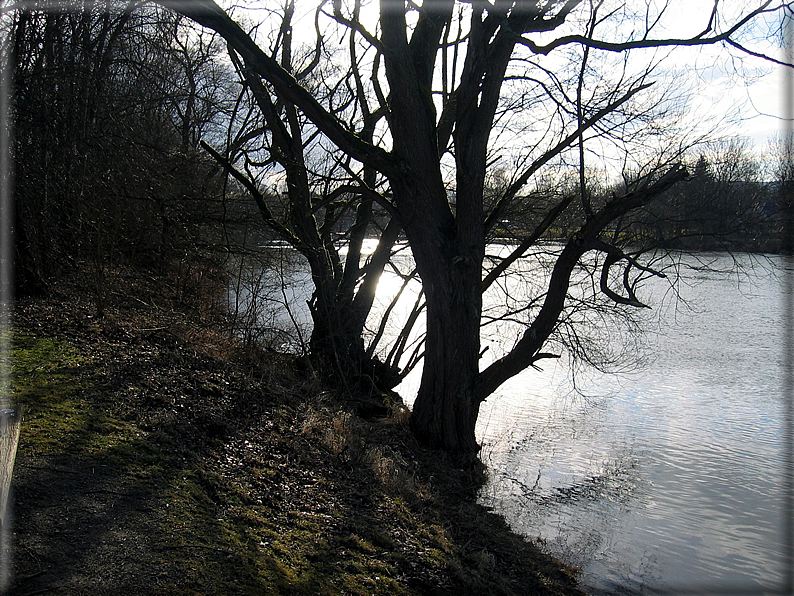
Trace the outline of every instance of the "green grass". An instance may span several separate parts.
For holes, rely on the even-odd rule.
[[[11,340],[11,402],[24,407],[24,418],[20,441],[29,451],[40,454],[88,455],[122,448],[141,435],[135,426],[112,415],[111,406],[102,396],[96,384],[91,358],[80,353],[64,341],[13,333]]]
[[[397,574],[394,567],[377,555],[388,545],[388,539],[378,535],[363,521],[338,536],[328,532],[327,516],[295,511],[277,511],[249,500],[245,488],[210,473],[191,473],[175,480],[161,497],[170,504],[166,523],[174,528],[175,540],[171,555],[188,585],[201,586],[213,585],[214,593],[239,594],[405,594],[409,593],[392,578]]]

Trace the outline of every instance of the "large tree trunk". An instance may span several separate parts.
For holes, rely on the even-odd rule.
[[[476,396],[480,339],[479,332],[481,305],[479,265],[471,261],[453,257],[452,262],[434,264],[425,262],[421,268],[427,303],[427,323],[424,365],[420,388],[414,406],[411,421],[412,429],[419,439],[430,446],[444,449],[463,459],[472,459],[479,450],[475,437],[478,408]],[[421,254],[416,254],[417,264],[425,260]]]

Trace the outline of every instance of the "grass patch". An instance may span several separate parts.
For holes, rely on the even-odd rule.
[[[11,394],[13,403],[23,405],[25,410],[23,430],[20,440],[22,448],[41,454],[85,455],[106,452],[140,436],[138,429],[109,412],[109,404],[104,403],[92,374],[94,367],[90,357],[86,356],[63,340],[13,333],[11,340]]]

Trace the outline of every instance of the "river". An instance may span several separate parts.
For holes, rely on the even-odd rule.
[[[646,334],[646,351],[653,356],[640,370],[615,376],[594,374],[581,381],[586,398],[573,391],[570,368],[561,360],[545,367],[542,373],[530,370],[504,386],[481,413],[479,432],[491,477],[481,496],[482,502],[504,515],[515,531],[543,541],[548,550],[582,569],[582,584],[591,591],[604,594],[725,592],[745,595],[781,586],[784,579],[783,555],[784,500],[783,347],[785,326],[780,268],[764,266],[740,278],[722,273],[686,271],[681,293],[690,310],[665,302],[658,331]],[[660,280],[651,289],[658,303],[665,284]],[[730,265],[724,257],[714,264],[719,268]]]
[[[477,432],[490,477],[479,498],[483,504],[504,516],[514,530],[540,542],[546,550],[581,569],[581,586],[595,594],[720,593],[741,594],[780,590],[785,574],[783,566],[784,519],[784,419],[782,373],[785,360],[782,262],[773,257],[742,275],[684,268],[680,294],[685,303],[670,300],[665,280],[650,280],[643,294],[654,307],[644,321],[642,368],[614,375],[573,369],[565,358],[546,361],[541,371],[530,369],[503,385],[482,407]],[[418,376],[416,371],[399,389],[410,405]],[[730,258],[707,254],[714,269],[730,269]]]

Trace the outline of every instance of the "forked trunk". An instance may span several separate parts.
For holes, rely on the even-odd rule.
[[[391,391],[400,381],[398,372],[390,368],[375,358],[369,357],[366,352],[363,337],[364,318],[346,301],[339,300],[329,301],[317,300],[312,305],[313,329],[310,344],[310,351],[314,364],[326,382],[352,396],[371,399],[380,404],[385,393],[393,401],[397,399],[397,395]]]

